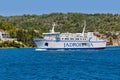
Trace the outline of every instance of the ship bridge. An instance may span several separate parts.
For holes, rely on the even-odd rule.
[[[43,39],[48,40],[59,40],[60,38],[59,39],[60,32],[56,32],[52,33],[43,33]]]
[[[54,29],[55,24],[53,24],[53,26],[52,31],[51,29],[49,33],[43,33],[43,39],[48,40],[54,40],[59,41],[60,39],[60,32],[55,32]]]

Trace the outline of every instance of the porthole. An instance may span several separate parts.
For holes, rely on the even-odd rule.
[[[45,46],[48,46],[48,43],[45,43]]]

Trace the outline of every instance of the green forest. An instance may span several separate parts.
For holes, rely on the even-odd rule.
[[[23,43],[27,46],[30,47],[34,47],[36,46],[33,41],[33,38],[38,38],[42,37],[42,33],[44,32],[48,32],[52,27],[52,23],[55,22],[56,24],[55,31],[64,32],[72,32],[70,33],[78,32],[82,32],[83,26],[84,21],[86,21],[86,26],[87,24],[86,31],[86,32],[91,31],[95,32],[94,31],[100,32],[100,33],[109,36],[107,37],[112,36],[114,39],[115,35],[109,34],[108,34],[105,32],[120,31],[120,14],[112,14],[108,13],[104,14],[98,14],[100,13],[93,14],[75,13],[69,12],[71,13],[59,13],[55,12],[57,13],[45,14],[39,15],[31,14],[33,15],[26,14],[19,16],[0,16],[0,29],[9,32],[10,36],[13,38],[17,38],[17,40]]]

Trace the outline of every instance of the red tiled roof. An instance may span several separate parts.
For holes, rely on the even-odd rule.
[[[20,29],[21,28],[16,28],[16,31],[19,31]]]
[[[0,30],[0,32],[6,32],[4,30]]]

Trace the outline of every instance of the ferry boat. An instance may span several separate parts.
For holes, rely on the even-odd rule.
[[[89,49],[104,49],[106,46],[106,40],[102,39],[100,39],[96,36],[95,36],[93,32],[89,32],[85,33],[86,24],[84,24],[84,27],[82,33],[67,33],[69,32],[65,33],[55,32],[54,30],[55,24],[53,24],[52,30],[49,30],[51,31],[47,33],[43,33],[43,38],[34,38],[34,42],[35,42],[37,46],[36,50],[40,51],[47,50],[74,50]]]

